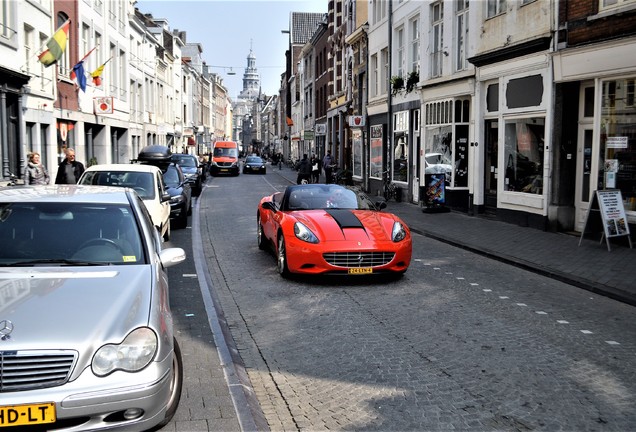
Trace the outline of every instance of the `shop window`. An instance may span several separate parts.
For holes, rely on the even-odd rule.
[[[535,194],[543,194],[543,175],[545,120],[541,118],[528,118],[505,121],[505,129],[504,168],[505,169],[504,190]]]
[[[370,151],[369,155],[370,159],[370,177],[377,178],[382,178],[383,154],[384,125],[374,125],[370,127]]]
[[[508,108],[519,108],[541,106],[542,98],[544,92],[543,81],[543,77],[540,75],[533,75],[531,76],[515,79],[511,79],[508,83],[506,89],[506,102]]]
[[[453,136],[451,124],[444,126],[427,128],[425,148],[425,174],[438,174],[445,173],[447,183],[450,185],[453,167]]]
[[[499,84],[492,84],[487,87],[486,104],[486,108],[488,112],[498,112],[499,92]]]
[[[404,132],[395,133],[393,161],[393,180],[400,182],[407,182],[408,180],[409,147],[408,142],[408,134]]]
[[[626,211],[636,211],[636,107],[633,103],[634,78],[608,81],[604,82],[602,87],[603,91],[601,113],[600,160],[599,171],[599,189],[620,189]]]

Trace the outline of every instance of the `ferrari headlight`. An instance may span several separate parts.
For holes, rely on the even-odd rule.
[[[96,376],[105,376],[117,370],[122,370],[128,372],[136,372],[146,367],[152,360],[157,352],[158,342],[155,332],[146,327],[142,327],[136,329],[127,335],[125,339],[119,344],[107,344],[98,349],[93,358],[91,367]]]
[[[395,222],[393,226],[392,233],[392,241],[397,242],[402,241],[406,236],[406,231],[403,226],[400,222]]]
[[[303,241],[311,243],[317,243],[319,242],[318,238],[314,235],[312,231],[308,229],[305,225],[297,221],[294,226],[294,232],[297,238]]]

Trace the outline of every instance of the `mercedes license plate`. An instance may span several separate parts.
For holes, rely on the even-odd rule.
[[[27,425],[33,425],[49,423],[54,423],[56,420],[55,403],[43,403],[41,404],[15,405],[11,406],[0,406],[0,427]]]

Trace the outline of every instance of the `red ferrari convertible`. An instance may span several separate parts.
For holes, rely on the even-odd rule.
[[[257,235],[259,249],[265,249],[271,244],[277,258],[277,269],[284,278],[291,273],[320,274],[326,273],[354,275],[384,273],[404,274],[410,264],[412,249],[410,230],[403,221],[393,214],[380,211],[386,204],[376,204],[366,195],[343,186],[334,184],[306,184],[289,186],[285,190],[263,198],[259,204],[257,216]]]

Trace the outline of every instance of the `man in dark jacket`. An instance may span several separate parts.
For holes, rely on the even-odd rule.
[[[66,158],[59,164],[55,182],[55,184],[76,184],[82,174],[85,170],[84,166],[82,163],[75,160],[75,150],[69,147],[66,151]]]
[[[302,184],[304,179],[304,183],[309,183],[311,177],[312,167],[307,154],[303,154],[303,159],[299,162],[298,169],[297,184]]]

